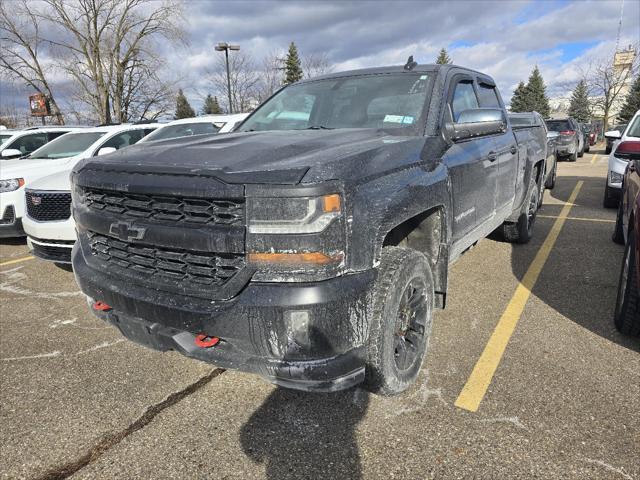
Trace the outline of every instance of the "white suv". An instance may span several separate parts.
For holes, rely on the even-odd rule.
[[[67,133],[38,149],[25,158],[0,162],[0,212],[10,212],[12,217],[11,222],[0,224],[0,237],[22,236],[26,211],[25,198],[25,188],[29,188],[35,180],[60,172],[66,172],[67,176],[75,164],[84,158],[108,153],[137,142],[144,136],[157,128],[159,124],[126,124],[91,128],[83,128]]]
[[[142,140],[144,144],[152,141],[167,140],[175,138],[206,134],[227,133],[232,131],[234,127],[246,118],[250,114],[246,113],[241,114],[223,115],[207,115],[198,117],[188,118],[173,121],[163,126]]]
[[[633,145],[628,142],[636,142],[640,141],[640,110],[636,112],[624,131],[614,130],[605,132],[605,137],[610,140],[614,141],[608,162],[608,171],[603,202],[604,207],[610,208],[617,207],[622,193],[622,182],[629,160],[629,153],[626,147]]]
[[[24,129],[12,130],[4,130],[0,131],[0,160],[16,159],[29,154],[42,146],[64,134],[72,131],[76,131],[84,127],[58,126],[46,126],[44,127],[29,127]]]

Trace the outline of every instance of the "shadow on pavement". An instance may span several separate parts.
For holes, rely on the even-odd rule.
[[[368,405],[368,393],[360,389],[352,389],[342,392],[325,394],[300,392],[277,387],[241,429],[240,438],[243,449],[247,456],[257,463],[266,463],[266,479],[278,480],[322,478],[331,479],[362,479],[360,456],[355,436],[356,426],[364,415]]]
[[[623,247],[614,243],[611,238],[615,223],[567,220],[532,291],[534,295],[568,319],[598,335],[631,350],[640,351],[640,341],[636,338],[620,334],[614,327],[613,315],[623,251]],[[601,201],[605,182],[599,177],[558,177],[558,185],[550,193],[554,199],[566,202],[578,181],[585,182],[569,216],[592,217],[614,219],[611,210],[603,209]],[[537,222],[534,238],[529,245],[513,245],[511,262],[514,275],[521,281],[555,220],[539,218]],[[542,208],[541,214],[558,215],[560,206],[552,204]],[[591,213],[583,211],[575,212],[575,208],[592,209]],[[603,217],[602,211],[609,212]]]
[[[26,237],[10,237],[8,238],[0,238],[0,245],[26,245],[27,241],[26,242]]]

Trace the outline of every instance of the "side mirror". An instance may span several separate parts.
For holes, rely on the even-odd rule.
[[[109,154],[114,152],[118,150],[117,149],[113,147],[103,147],[101,148],[100,148],[97,154],[99,156]]]
[[[454,123],[447,123],[445,128],[450,138],[454,141],[495,134],[504,133],[507,128],[504,112],[500,109],[487,108],[468,109],[460,113],[458,120]]]
[[[9,149],[2,150],[1,154],[2,158],[14,158],[22,156],[23,154],[20,150],[16,149]]]
[[[605,138],[613,140],[619,139],[622,137],[622,133],[618,130],[611,130],[613,131],[608,131],[604,133]]]

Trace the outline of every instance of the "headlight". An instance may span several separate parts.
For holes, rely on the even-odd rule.
[[[23,186],[25,182],[23,178],[15,178],[17,179],[12,179],[0,180],[0,193],[10,192],[18,189]]]
[[[257,234],[305,234],[322,232],[333,220],[341,215],[342,207],[340,194],[331,194],[318,197],[274,198],[252,198],[249,202],[249,215],[248,228],[250,233]]]

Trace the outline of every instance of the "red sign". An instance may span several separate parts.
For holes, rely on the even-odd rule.
[[[48,99],[43,93],[37,93],[29,96],[29,102],[32,116],[37,116],[42,117],[51,115],[49,107],[49,103]]]

